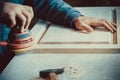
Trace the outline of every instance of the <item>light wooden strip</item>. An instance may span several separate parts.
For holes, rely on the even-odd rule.
[[[80,44],[78,45],[85,44],[111,44],[108,42],[40,42],[40,44]]]
[[[38,53],[56,53],[54,54],[60,53],[64,53],[62,54],[67,53],[113,53],[111,54],[115,53],[119,53],[120,52],[120,48],[119,47],[120,45],[107,45],[108,44],[104,45],[90,45],[86,44],[82,45],[55,45],[51,44],[53,45],[41,45],[37,47],[32,51],[34,51]]]
[[[46,31],[49,26],[49,23],[42,21],[38,21],[37,23],[31,30],[33,36],[35,41],[36,44],[42,36],[45,31]]]
[[[117,44],[120,44],[120,8],[119,6],[116,10],[116,19],[117,21],[116,20],[117,26]]]
[[[116,14],[117,16],[116,9],[115,9],[111,12],[113,12],[113,22],[117,24],[116,19],[117,19],[116,16],[117,18]],[[117,31],[113,33],[113,44],[117,44]],[[117,27],[116,26],[116,28],[117,28]]]
[[[55,42],[62,43],[68,43],[66,42],[71,43],[69,42],[74,43],[74,42],[78,43],[76,42],[81,43],[102,43],[106,42],[111,44],[112,43],[111,39],[112,41],[111,37],[112,39],[112,33],[111,33],[107,31],[99,31],[95,30],[94,32],[90,33],[89,34],[78,31],[75,31],[70,28],[66,28],[62,26],[56,25],[51,25],[49,29],[48,29],[46,33],[43,37],[40,42],[46,43],[44,42],[49,43],[57,43]]]

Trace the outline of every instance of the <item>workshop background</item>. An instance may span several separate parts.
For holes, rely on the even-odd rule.
[[[77,5],[77,7],[84,6],[120,6],[120,0],[63,0],[65,1],[71,5],[72,6],[76,7]]]

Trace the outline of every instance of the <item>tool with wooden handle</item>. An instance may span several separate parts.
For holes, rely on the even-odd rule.
[[[40,77],[45,78],[49,77],[50,72],[51,73],[55,73],[57,75],[58,74],[62,74],[64,71],[64,69],[50,69],[46,70],[40,71]]]

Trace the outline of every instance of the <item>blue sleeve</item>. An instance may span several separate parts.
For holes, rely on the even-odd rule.
[[[35,14],[35,16],[39,17],[41,19],[53,22],[53,23],[65,25],[72,26],[72,23],[75,18],[81,15],[80,12],[75,9],[74,9],[69,5],[62,0],[31,0],[27,2],[27,0],[26,1],[26,3],[30,3],[27,5],[31,4],[31,6],[33,6]]]
[[[3,11],[3,7],[4,1],[2,0],[0,2],[0,23],[2,21]]]

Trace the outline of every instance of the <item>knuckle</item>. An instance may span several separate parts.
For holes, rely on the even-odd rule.
[[[31,17],[32,18],[34,14],[33,12],[33,8],[30,6],[25,5],[24,8],[25,6],[26,11],[28,11],[29,15],[28,13],[28,17]]]
[[[30,13],[32,18],[33,16],[34,12],[33,14],[33,9],[34,8],[30,7]]]
[[[28,6],[28,9],[32,12],[33,12],[33,8],[30,6]]]
[[[104,22],[108,21],[104,18],[99,19]]]
[[[32,16],[32,15],[30,13],[27,15],[30,20]]]
[[[27,6],[28,8],[28,9],[32,10],[32,7],[31,6]]]
[[[81,26],[81,24],[77,23],[74,25],[77,27]]]
[[[102,21],[104,22],[101,22],[102,27],[103,26],[106,26],[106,22]]]
[[[101,22],[99,23],[103,25],[106,24],[106,20],[107,19],[101,18],[99,22]]]
[[[33,11],[33,9],[30,5],[30,10]]]
[[[12,17],[15,16],[14,12],[12,10],[10,13],[9,11],[8,17]]]
[[[80,22],[79,25],[80,26],[84,26],[84,22]]]
[[[26,18],[28,22],[29,21],[32,19],[31,14],[27,14]]]
[[[19,4],[16,4],[16,8],[15,6],[16,9],[21,8],[23,8],[23,6]]]
[[[27,14],[28,19],[32,18],[31,17],[31,14],[29,14],[31,13]]]
[[[32,19],[34,17],[34,13],[32,13],[31,15]]]
[[[18,11],[20,9],[18,5],[17,4],[15,8],[14,6],[14,11]]]

